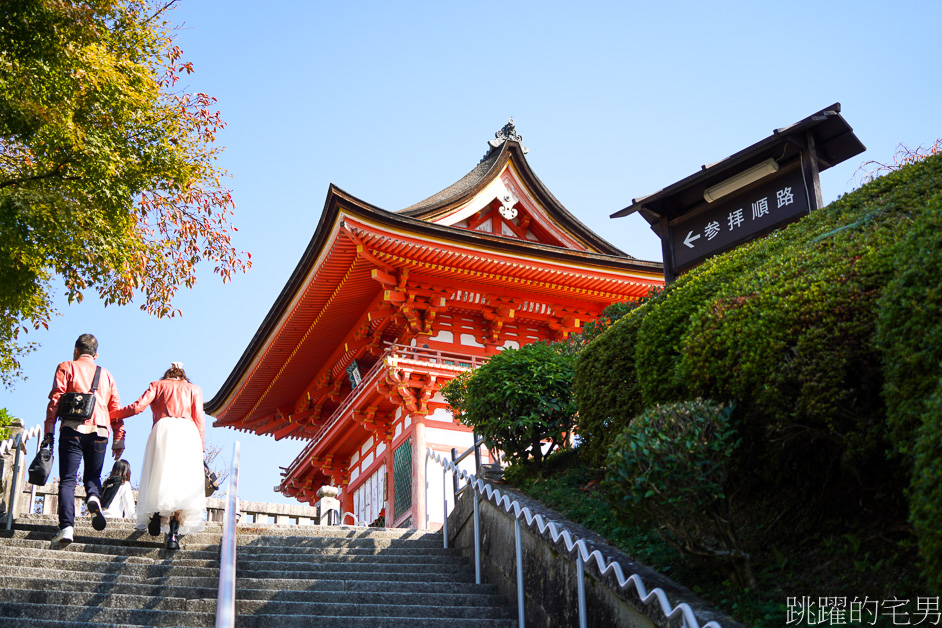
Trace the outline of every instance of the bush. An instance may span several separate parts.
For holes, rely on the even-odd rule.
[[[0,408],[0,441],[9,437],[9,430],[5,429],[12,421],[14,417],[11,416],[6,408]]]
[[[649,309],[643,306],[631,310],[609,327],[604,333],[605,341],[591,342],[584,348],[575,366],[573,385],[573,390],[579,409],[577,427],[583,456],[597,465],[603,463],[613,441],[632,418],[643,410],[635,367],[635,342],[639,327]]]
[[[590,447],[597,453],[605,448],[605,430],[628,417],[633,403],[645,407],[693,398],[736,399],[732,421],[744,443],[731,461],[730,482],[744,511],[768,498],[771,483],[782,510],[807,531],[818,525],[847,525],[867,512],[873,524],[897,530],[907,520],[906,486],[912,512],[907,516],[920,533],[920,546],[931,578],[942,579],[942,563],[929,560],[942,542],[928,531],[942,529],[942,510],[932,507],[933,489],[912,473],[917,463],[933,478],[929,460],[937,445],[937,415],[929,408],[942,375],[942,287],[942,156],[936,156],[884,176],[778,232],[708,261],[692,270],[591,342],[579,359],[576,386]],[[772,536],[778,515],[752,508],[753,529]],[[582,383],[583,373],[597,379],[603,373],[603,382]],[[606,415],[603,400],[614,409]]]
[[[465,373],[443,386],[441,392],[463,424],[473,426],[488,447],[500,450],[511,463],[539,469],[545,456],[565,444],[572,431],[576,407],[571,392],[572,375],[575,356],[571,346],[563,344],[533,343],[517,349],[505,350],[474,371]]]
[[[730,424],[731,407],[698,399],[693,401],[659,405],[637,415],[616,439],[607,458],[606,487],[616,508],[629,517],[641,516],[654,524],[662,538],[685,555],[725,565],[742,585],[755,587],[748,555],[742,548],[731,520],[726,489],[729,462],[739,442]]]
[[[910,520],[917,535],[920,555],[924,563],[923,570],[930,584],[937,592],[942,591],[942,502],[942,380],[940,380],[936,392],[926,404],[926,411],[916,439],[913,478],[910,492],[911,500]]]
[[[876,344],[882,353],[882,365],[885,381],[883,392],[895,452],[906,455],[912,453],[926,412],[926,404],[935,391],[938,379],[942,374],[942,287],[939,279],[942,274],[942,195],[937,194],[930,201],[906,237],[897,248],[893,256],[898,262],[895,273],[880,297]]]

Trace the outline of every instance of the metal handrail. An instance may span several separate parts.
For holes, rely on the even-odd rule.
[[[634,573],[626,577],[619,562],[608,560],[597,550],[590,552],[584,540],[574,535],[557,523],[544,519],[542,515],[533,513],[510,495],[502,495],[499,490],[461,469],[440,454],[428,447],[427,456],[444,467],[443,474],[449,471],[467,480],[474,490],[475,552],[476,573],[480,574],[480,543],[478,499],[482,494],[498,507],[502,507],[509,513],[513,511],[515,522],[515,533],[517,568],[518,618],[520,627],[524,627],[522,560],[520,523],[524,518],[528,526],[537,528],[541,534],[549,530],[553,541],[564,540],[568,553],[577,550],[577,579],[580,621],[580,627],[586,626],[586,617],[584,579],[584,566],[594,558],[600,577],[613,571],[622,590],[633,586],[642,602],[647,605],[658,603],[659,609],[668,620],[681,616],[687,628],[723,628],[720,624],[712,620],[701,626],[691,607],[684,602],[672,607],[666,593],[660,588],[654,588],[649,592],[638,574]],[[447,547],[447,522],[443,529],[445,547]],[[444,520],[448,517],[446,497]]]
[[[236,441],[233,447],[232,469],[230,474],[226,506],[224,515],[223,532],[221,543],[219,584],[217,596],[216,628],[233,628],[235,623],[236,546],[236,521],[238,509],[238,491],[240,442]]]
[[[14,511],[16,503],[16,489],[18,482],[22,445],[31,438],[42,435],[44,426],[41,424],[18,434],[12,438],[7,439],[0,443],[0,456],[14,448],[15,452],[13,471],[7,510],[6,530],[12,529]],[[35,499],[35,484],[31,490],[30,506],[28,510],[32,510],[32,505]],[[41,440],[37,440],[37,453],[41,445]]]

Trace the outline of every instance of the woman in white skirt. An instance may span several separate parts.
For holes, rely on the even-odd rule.
[[[153,427],[146,446],[137,503],[137,528],[146,528],[152,536],[158,536],[163,530],[167,535],[166,547],[169,551],[179,549],[178,537],[203,530],[206,505],[203,463],[204,443],[204,423],[202,390],[188,380],[180,362],[174,362],[161,380],[152,382],[146,392],[135,402],[112,413],[111,418],[124,418],[140,413],[150,405],[153,415]]]

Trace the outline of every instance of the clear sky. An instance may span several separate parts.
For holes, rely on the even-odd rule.
[[[196,287],[177,296],[182,318],[158,321],[131,307],[106,309],[92,298],[77,307],[62,302],[50,330],[28,334],[43,346],[23,361],[27,379],[11,390],[0,389],[0,405],[31,426],[41,422],[56,363],[68,359],[78,334],[93,332],[100,340],[100,363],[114,372],[124,403],[133,401],[176,360],[209,399],[219,390],[295,267],[317,224],[330,182],[382,209],[402,209],[455,182],[475,166],[497,130],[513,116],[534,171],[567,209],[603,237],[636,258],[660,260],[660,242],[639,216],[609,219],[611,213],[753,143],[835,102],[868,151],[821,174],[825,203],[856,187],[854,173],[865,160],[890,161],[898,144],[927,145],[942,136],[942,64],[937,29],[942,20],[942,2],[804,2],[431,2],[427,3],[204,0],[183,0],[171,16],[179,24],[178,43],[195,68],[187,89],[213,94],[228,126],[219,136],[236,204],[236,247],[252,252],[253,270],[225,286],[205,268]],[[233,440],[242,441],[242,499],[294,503],[271,490],[304,443],[251,436],[228,429],[207,428],[207,438],[230,456]],[[137,474],[151,423],[149,411],[128,421],[128,458]]]

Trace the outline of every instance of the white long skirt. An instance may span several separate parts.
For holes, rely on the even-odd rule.
[[[175,514],[179,523],[179,534],[183,535],[198,532],[203,529],[206,510],[205,481],[201,440],[196,426],[190,418],[164,417],[155,424],[149,436],[145,452],[137,505],[137,528],[145,528],[155,513],[160,513],[162,521],[161,530],[165,533],[169,532],[169,520]]]

